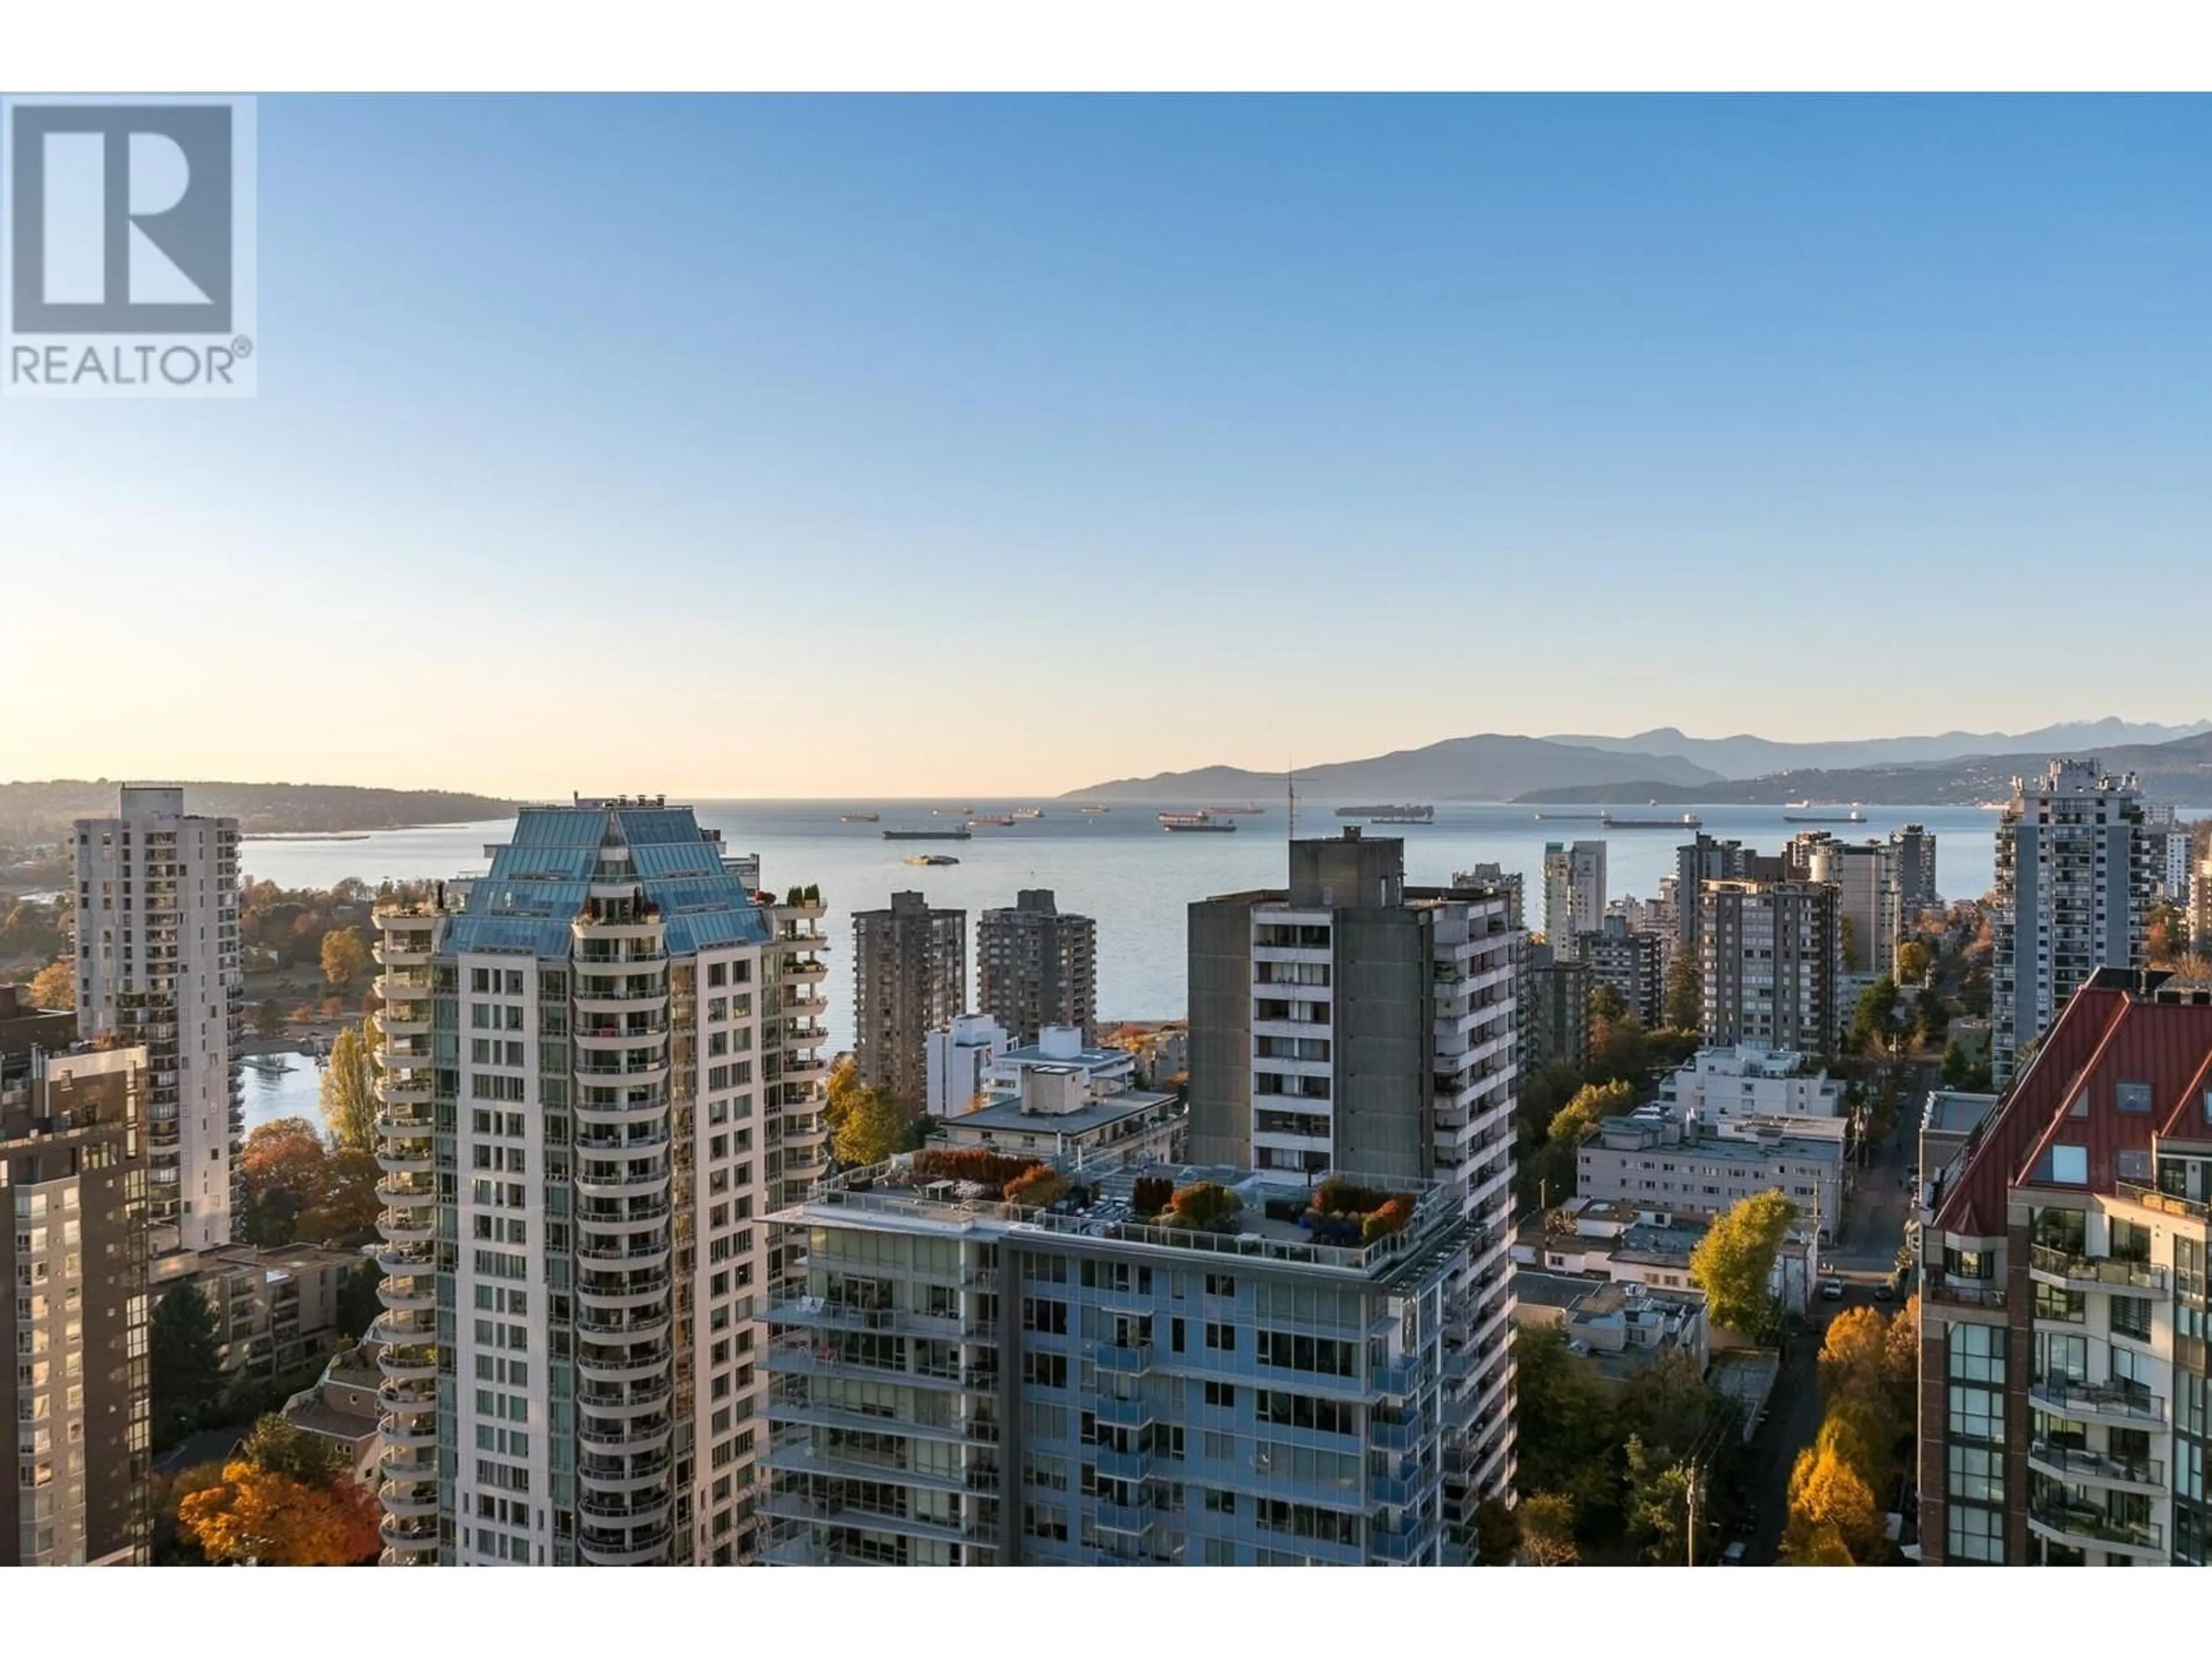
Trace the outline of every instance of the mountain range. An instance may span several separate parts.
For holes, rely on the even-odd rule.
[[[1474,735],[1373,757],[1303,768],[1297,774],[1301,791],[1318,799],[1365,802],[1462,800],[1763,803],[1802,799],[1875,804],[1934,805],[1990,799],[2002,793],[2015,774],[2036,771],[2053,755],[2094,756],[2111,770],[2137,770],[2150,794],[2191,802],[2212,799],[2212,720],[2174,727],[2106,720],[2059,725],[2018,734],[1965,733],[1792,744],[1748,735],[1701,740],[1667,726],[1628,738]],[[1279,796],[1285,786],[1281,774],[1215,766],[1108,781],[1067,793],[1066,799],[1229,804]]]

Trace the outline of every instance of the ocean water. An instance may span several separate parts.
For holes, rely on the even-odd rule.
[[[248,1133],[263,1124],[284,1117],[301,1116],[320,1127],[322,1121],[320,1103],[321,1069],[311,1056],[291,1051],[250,1056],[243,1065],[241,1074],[245,1128]]]
[[[1212,894],[1282,884],[1286,874],[1285,805],[1275,801],[1231,834],[1164,834],[1156,821],[1161,805],[1116,802],[1106,814],[1084,815],[1073,802],[978,799],[945,801],[695,802],[702,823],[721,830],[728,850],[761,854],[763,884],[781,893],[793,885],[817,884],[828,908],[830,1026],[835,1047],[849,1047],[850,912],[884,905],[893,890],[921,890],[933,904],[969,909],[971,946],[976,910],[1013,903],[1019,888],[1051,888],[1060,907],[1098,921],[1100,1015],[1107,1019],[1180,1018],[1185,1012],[1187,905]],[[1541,926],[1541,860],[1547,841],[1606,840],[1609,896],[1653,895],[1686,836],[1682,830],[1602,830],[1595,821],[1537,820],[1528,806],[1439,803],[1432,826],[1369,827],[1365,834],[1402,836],[1410,883],[1435,885],[1483,860],[1523,874],[1530,926]],[[289,887],[327,886],[349,875],[368,880],[455,877],[484,869],[487,846],[507,839],[511,819],[327,838],[246,842],[240,860],[248,874]],[[1821,826],[1848,840],[1884,836],[1910,821],[1923,823],[1937,836],[1937,888],[1947,897],[1978,897],[1992,885],[1995,813],[1972,807],[1865,808],[1863,824]],[[1803,826],[1787,824],[1778,806],[1698,806],[1705,832],[1771,853]],[[1045,815],[1005,829],[977,828],[968,842],[886,842],[883,828],[954,823],[961,808],[1001,814],[1030,804]],[[1341,823],[1331,802],[1299,801],[1300,833],[1334,834]],[[908,866],[902,859],[916,853],[949,853],[961,863],[940,869]],[[878,811],[879,823],[843,824],[841,812]],[[1685,809],[1633,809],[1660,817]]]

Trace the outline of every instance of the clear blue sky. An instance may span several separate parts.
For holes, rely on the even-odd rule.
[[[1473,732],[1686,730],[1807,738],[2212,714],[2196,631],[2212,503],[2212,375],[2206,373],[2212,104],[2201,100],[1238,99],[264,100],[260,121],[261,397],[253,404],[0,404],[0,471],[17,697],[0,776],[156,775],[748,794],[1036,792],[1172,766],[1335,760]]]

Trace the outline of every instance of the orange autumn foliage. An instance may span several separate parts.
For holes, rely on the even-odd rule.
[[[333,1566],[354,1565],[373,1557],[379,1550],[379,1508],[374,1497],[349,1477],[342,1477],[327,1488],[313,1487],[242,1461],[224,1466],[222,1483],[188,1495],[179,1505],[178,1523],[210,1561],[240,1562],[251,1559],[264,1565]]]

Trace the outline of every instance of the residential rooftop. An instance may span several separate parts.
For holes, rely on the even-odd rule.
[[[984,1128],[1013,1133],[1080,1135],[1176,1103],[1173,1094],[1133,1090],[1095,1098],[1078,1109],[1064,1112],[1024,1111],[1020,1094],[1006,1091],[994,1094],[986,1106],[946,1119],[946,1123],[963,1128]]]

